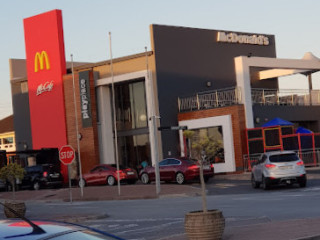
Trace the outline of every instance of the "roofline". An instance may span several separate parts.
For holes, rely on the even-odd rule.
[[[119,62],[133,59],[142,57],[149,56],[153,55],[153,51],[148,51],[146,52],[140,53],[126,56],[118,58],[112,59],[112,62],[115,63]],[[111,63],[111,59],[109,60],[101,61],[99,62],[82,65],[74,68],[75,71],[79,71],[82,70],[101,66],[105,65],[109,65]]]

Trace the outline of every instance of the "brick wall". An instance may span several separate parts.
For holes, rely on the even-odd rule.
[[[79,90],[79,77],[77,73],[75,75],[75,84],[76,100],[77,108],[78,126],[79,132],[82,136],[82,139],[80,141],[80,153],[82,169],[82,173],[88,172],[94,165],[99,164],[99,148],[97,128],[97,116],[95,90],[93,77],[93,73],[94,72],[90,71],[90,92],[91,98],[92,120],[92,127],[82,128],[81,115],[80,103]],[[74,103],[73,86],[72,75],[64,75],[64,90],[65,104],[66,114],[67,136],[67,140],[69,145],[73,146],[76,152],[78,152],[76,130],[76,125]]]
[[[246,131],[245,117],[244,106],[242,105],[236,105],[234,106],[226,107],[195,111],[183,113],[178,113],[178,121],[197,119],[203,118],[220,116],[227,115],[231,115],[234,145],[235,155],[236,171],[243,171],[243,155],[247,152],[246,141],[246,135],[245,131]]]

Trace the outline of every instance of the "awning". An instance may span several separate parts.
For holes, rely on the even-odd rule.
[[[275,118],[266,123],[261,126],[264,127],[277,126],[281,125],[279,126],[290,126],[294,124],[290,122],[282,119],[280,118]]]

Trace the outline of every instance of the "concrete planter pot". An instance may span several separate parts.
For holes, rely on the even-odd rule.
[[[4,205],[8,207],[4,207],[4,213],[7,218],[19,218],[19,216],[23,216],[24,218],[26,210],[26,206],[24,202],[18,201],[6,201],[5,200]],[[18,216],[9,210],[8,208],[10,208],[12,209],[20,215]]]
[[[185,217],[185,230],[189,240],[197,240],[201,239],[206,240],[216,240],[221,239],[224,231],[225,225],[225,220],[223,215],[221,211],[217,210],[208,210],[208,212],[198,211],[187,213]]]

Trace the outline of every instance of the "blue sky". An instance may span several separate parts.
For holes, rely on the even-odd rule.
[[[11,93],[9,78],[9,71],[8,58],[25,58],[24,36],[23,29],[23,19],[53,9],[61,9],[63,14],[66,59],[70,61],[70,53],[74,55],[74,61],[87,61],[94,62],[109,59],[108,31],[112,32],[113,57],[119,57],[142,52],[145,46],[150,47],[149,24],[160,24],[222,30],[270,34],[274,34],[276,38],[277,57],[282,58],[302,58],[305,52],[311,52],[316,56],[320,57],[320,46],[319,17],[320,1],[314,0],[271,0],[267,1],[245,0],[203,0],[197,1],[183,0],[57,0],[12,0],[1,2],[0,13],[1,22],[0,27],[1,32],[0,45],[0,119],[12,114]]]

